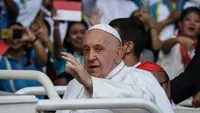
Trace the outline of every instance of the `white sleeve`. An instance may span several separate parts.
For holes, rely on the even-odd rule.
[[[154,100],[154,95],[148,88],[145,84],[126,84],[121,82],[117,82],[105,79],[103,79],[92,77],[93,87],[93,91],[92,98],[121,98],[125,97],[130,98],[142,98],[146,100]]]

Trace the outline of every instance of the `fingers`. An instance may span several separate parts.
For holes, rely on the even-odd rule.
[[[197,94],[194,98],[192,102],[192,105],[197,108],[200,107],[200,92],[198,93]]]
[[[200,101],[199,101],[195,99],[193,99],[192,103],[193,107],[197,108],[200,107]]]
[[[78,65],[78,61],[70,54],[65,52],[61,52],[62,57],[61,55],[61,57],[69,62],[73,65],[77,66]]]
[[[76,66],[77,64],[74,60],[70,58],[65,56],[61,56],[61,57],[71,63],[71,64]]]

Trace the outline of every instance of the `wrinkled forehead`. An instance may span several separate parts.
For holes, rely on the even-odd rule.
[[[104,31],[96,29],[88,31],[84,34],[83,42],[83,45],[93,45],[97,44],[108,45],[114,45],[118,43],[119,43],[118,39],[117,39],[112,35]]]

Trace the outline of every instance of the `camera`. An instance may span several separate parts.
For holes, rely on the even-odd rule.
[[[14,29],[0,29],[0,39],[4,40],[8,40],[19,39],[22,37],[23,31],[24,30]]]

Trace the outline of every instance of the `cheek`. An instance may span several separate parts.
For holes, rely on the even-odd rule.
[[[199,23],[196,25],[198,30],[200,31],[200,24]]]
[[[76,39],[77,35],[73,34],[75,35],[71,35],[70,38],[70,39],[72,42]]]

